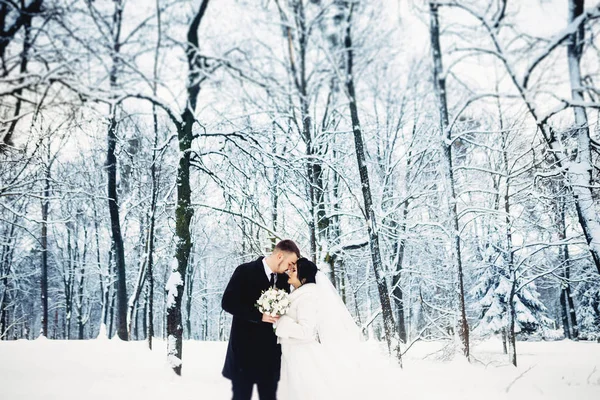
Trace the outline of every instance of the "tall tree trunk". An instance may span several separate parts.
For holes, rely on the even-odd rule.
[[[128,303],[128,312],[127,316],[130,339],[134,339],[133,330],[137,314],[137,309],[146,278],[146,274],[148,251],[148,237],[144,239],[140,238],[140,241],[143,241],[144,251],[141,257],[139,270],[137,279]],[[139,222],[143,232],[144,225],[143,222]],[[142,232],[141,236],[143,236]]]
[[[154,299],[154,281],[153,268],[154,236],[156,213],[156,209],[158,198],[159,184],[157,168],[158,159],[157,155],[158,137],[159,132],[158,125],[158,118],[156,106],[157,105],[153,104],[153,128],[154,132],[153,151],[151,170],[151,199],[147,245],[147,271],[148,281],[147,294],[148,298],[147,303],[147,337],[149,349],[152,349],[154,333],[154,315],[153,311]],[[154,56],[153,74],[154,78],[153,93],[156,97],[157,92],[158,74],[158,62],[162,36],[162,26],[160,0],[156,0],[157,26],[157,35],[156,50]]]
[[[508,266],[508,270],[512,285],[508,301],[509,325],[506,333],[509,350],[508,352],[510,361],[514,366],[517,366],[516,339],[515,331],[516,313],[514,301],[515,301],[515,293],[517,282],[512,238],[511,219],[511,204],[510,189],[511,185],[510,176],[510,170],[507,147],[508,145],[508,133],[502,130],[502,146],[503,168],[506,178],[504,196],[505,233],[506,247],[506,262]]]
[[[406,200],[402,207],[401,221],[397,226],[397,231],[398,239],[395,245],[396,247],[396,269],[394,272],[392,284],[392,296],[394,300],[397,317],[397,322],[399,337],[402,342],[406,343],[407,337],[405,322],[404,307],[403,294],[401,284],[402,271],[405,252],[406,241],[404,237],[406,230],[406,222],[408,215],[409,200]]]
[[[115,258],[117,282],[117,333],[120,339],[126,341],[128,341],[126,272],[124,250],[124,245],[122,236],[119,212],[119,206],[117,194],[117,161],[115,151],[117,143],[117,107],[111,104],[110,111],[110,116],[108,132],[108,144],[106,164],[108,185],[107,188],[108,201],[111,224],[111,230],[115,253]],[[112,62],[110,74],[110,84],[111,90],[116,90],[118,85],[117,81],[120,58],[119,54],[121,45],[120,38],[122,22],[123,0],[114,0],[115,6],[113,17],[112,34]]]
[[[332,209],[333,216],[330,219],[330,223],[327,232],[328,237],[327,239],[330,246],[332,245],[339,246],[340,228],[340,218],[339,191],[340,177],[336,170],[331,170],[331,194],[329,203]],[[336,290],[342,286],[338,283],[339,277],[337,270],[341,262],[339,251],[334,251],[329,247],[325,260],[330,265],[330,279]],[[337,152],[333,149],[333,160],[337,159]]]
[[[116,289],[116,283],[112,279],[115,275],[116,267],[113,256],[109,265],[109,279],[108,281],[110,284],[109,290],[107,290],[107,295],[110,299],[110,302],[107,301],[107,306],[108,306],[106,315],[108,319],[108,327],[107,336],[112,339],[114,332],[115,311]],[[114,242],[113,245],[113,251],[109,254],[114,255]]]
[[[271,208],[271,219],[272,223],[271,228],[273,232],[277,232],[278,226],[279,196],[280,186],[280,167],[274,162],[272,162],[273,176],[269,189]],[[273,124],[270,150],[272,154],[277,154],[277,137],[275,123]],[[273,249],[276,245],[277,239],[274,234],[271,238],[271,245]]]
[[[153,309],[154,303],[154,280],[153,265],[155,219],[156,209],[158,198],[158,179],[156,169],[157,158],[155,149],[153,156],[153,162],[151,167],[152,185],[151,189],[152,193],[150,210],[148,235],[147,242],[147,253],[146,257],[147,263],[147,287],[148,293],[147,306],[147,315],[143,316],[147,319],[147,327],[146,331],[149,349],[152,349],[152,343],[154,335],[154,325],[153,321],[154,317]],[[158,142],[158,131],[156,110],[153,110],[154,114],[154,123],[155,129],[154,148],[156,149]]]
[[[458,328],[463,354],[468,358],[470,354],[469,335],[469,329],[466,317],[461,250],[454,175],[453,171],[452,150],[451,133],[449,129],[449,121],[446,92],[445,74],[443,70],[438,14],[438,4],[430,2],[430,32],[434,71],[434,87],[439,104],[440,118],[440,130],[441,136],[440,141],[442,149],[442,160],[445,176],[445,182],[448,187],[448,204],[451,227],[452,258],[456,269],[458,286],[458,303],[460,322]]]
[[[4,336],[8,327],[8,305],[10,304],[9,281],[13,259],[15,244],[14,235],[18,220],[18,216],[15,214],[14,219],[10,225],[7,238],[2,245],[0,255],[0,279],[2,291],[0,297],[0,340],[4,340],[8,337]]]
[[[566,338],[578,340],[578,331],[577,318],[573,301],[570,280],[570,257],[568,244],[565,244],[560,247],[560,258],[564,265],[564,274],[563,272],[564,281],[561,285],[561,304],[566,321],[563,319],[563,323],[565,326]],[[566,203],[564,199],[561,199],[559,206],[558,224],[559,232],[559,239],[562,241],[567,238],[566,228],[567,224]]]
[[[379,242],[379,233],[373,205],[371,189],[369,178],[364,144],[358,112],[356,95],[354,86],[353,65],[353,49],[351,31],[354,2],[348,6],[344,44],[345,58],[345,86],[348,98],[357,160],[363,195],[365,216],[370,245],[372,266],[375,277],[382,309],[383,323],[388,350],[395,355],[400,365],[402,365],[399,337],[394,320],[387,283],[384,275]]]
[[[398,221],[395,220],[390,223],[394,228],[397,238],[394,243],[394,255],[396,262],[396,266],[393,277],[392,286],[392,296],[397,316],[397,321],[399,336],[402,342],[407,343],[407,331],[405,321],[405,307],[401,282],[403,266],[405,255],[406,241],[405,237],[406,231],[406,222],[408,218],[409,208],[412,199],[408,196],[402,205],[401,212],[397,217]],[[406,192],[410,193],[411,188],[409,184],[411,180],[412,158],[412,149],[409,149],[406,155],[407,160],[405,182],[407,182]],[[412,130],[413,140],[416,133],[416,124],[414,124]]]
[[[568,307],[566,299],[566,291],[564,287],[564,283],[561,283],[560,296],[560,313],[563,325],[563,331],[566,339],[570,339],[572,338],[571,334],[571,330],[569,324],[568,311]]]
[[[570,319],[570,323],[572,331],[572,337],[574,340],[578,340],[579,331],[576,313],[573,299],[573,295],[571,290],[571,286],[569,282],[570,278],[570,261],[567,261],[565,268],[565,275],[567,282],[567,286],[565,291],[567,303],[569,308],[568,309]]]
[[[175,228],[177,237],[175,261],[167,285],[168,296],[167,301],[167,328],[168,358],[175,373],[181,376],[182,362],[182,340],[183,328],[181,307],[189,256],[191,249],[190,223],[193,213],[190,199],[191,195],[190,180],[190,152],[193,139],[193,127],[195,120],[194,114],[200,89],[199,70],[200,66],[198,30],[210,0],[203,0],[189,27],[187,34],[187,41],[186,52],[188,64],[188,81],[186,106],[181,118],[181,123],[178,127],[179,161],[177,175],[177,202]]]
[[[82,257],[82,259],[79,264],[79,275],[77,299],[76,306],[77,304],[77,314],[78,336],[79,341],[84,339],[84,333],[85,319],[83,314],[84,300],[85,267],[86,266],[87,250],[87,229],[84,225],[84,247]]]
[[[516,272],[513,267],[510,272],[511,285],[511,289],[508,300],[509,323],[508,332],[509,359],[512,364],[517,367],[516,335],[515,332],[516,317],[515,300],[516,287],[517,283]]]
[[[40,281],[41,291],[42,318],[41,322],[42,326],[42,336],[48,338],[48,218],[49,206],[51,165],[50,156],[50,141],[48,141],[45,170],[44,173],[44,187],[41,211],[42,212],[41,243],[41,250],[42,260]]]
[[[92,205],[94,216],[94,231],[96,251],[96,266],[98,273],[99,285],[101,301],[101,312],[99,324],[100,324],[100,330],[99,335],[103,333],[107,335],[106,326],[106,318],[108,306],[108,278],[105,283],[105,277],[102,271],[100,244],[99,233],[99,224],[95,199],[92,199]],[[107,276],[110,275],[111,253],[109,251],[109,260],[107,270]]]
[[[71,324],[73,307],[74,281],[74,268],[75,260],[72,242],[73,229],[73,223],[68,221],[66,225],[67,235],[67,269],[63,274],[63,280],[65,300],[65,326],[66,338],[67,340],[71,339]]]
[[[571,185],[576,202],[576,206],[580,223],[583,229],[594,262],[600,274],[600,224],[593,199],[592,188],[592,175],[593,163],[591,157],[591,146],[587,113],[584,107],[573,107],[576,130],[574,134],[577,141],[577,150],[576,161],[569,164],[567,177]],[[585,29],[582,24],[578,30],[571,35],[567,44],[567,53],[572,99],[577,102],[584,102],[584,85],[582,81],[580,63],[583,50]],[[569,0],[568,23],[570,24],[584,12],[584,0]]]

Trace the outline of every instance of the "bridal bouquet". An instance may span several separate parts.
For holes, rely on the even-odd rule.
[[[288,293],[281,289],[271,288],[263,292],[255,305],[255,306],[262,314],[266,313],[272,316],[283,315],[287,312],[290,306],[290,302]]]

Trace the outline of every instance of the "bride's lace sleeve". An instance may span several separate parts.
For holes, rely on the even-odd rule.
[[[276,335],[282,338],[307,339],[312,339],[315,337],[317,318],[317,304],[315,296],[309,295],[311,296],[305,295],[301,302],[298,304],[296,320],[288,315],[283,315],[278,321],[276,327]]]

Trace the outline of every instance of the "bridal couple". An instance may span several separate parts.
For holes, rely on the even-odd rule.
[[[348,398],[356,361],[349,357],[349,349],[356,347],[360,341],[360,331],[331,283],[312,261],[301,257],[297,246],[292,240],[281,240],[269,256],[238,266],[231,278],[222,298],[222,308],[233,316],[231,331],[223,373],[225,377],[232,380],[233,400],[250,400],[255,383],[261,400],[275,400],[279,393],[281,400],[331,400]],[[291,293],[289,297],[291,305],[286,315],[274,317],[259,312],[255,305],[261,294],[271,286]]]

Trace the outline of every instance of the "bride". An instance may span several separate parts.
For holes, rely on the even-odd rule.
[[[360,343],[360,331],[334,287],[323,273],[318,270],[317,266],[306,258],[299,258],[296,267],[288,271],[289,278],[288,282],[295,288],[290,295],[291,305],[289,311],[276,322],[276,334],[282,350],[281,369],[281,386],[279,393],[284,400],[293,400],[347,399],[357,394],[351,383],[356,381],[351,376],[357,372],[358,359],[350,355]]]

